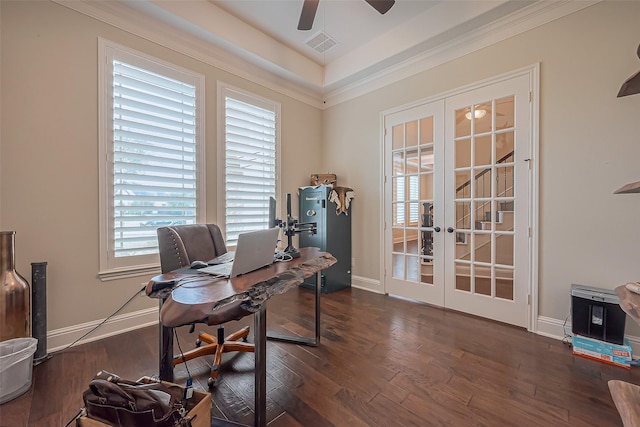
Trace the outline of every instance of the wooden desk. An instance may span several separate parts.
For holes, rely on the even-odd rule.
[[[161,324],[160,347],[160,379],[173,382],[173,327],[201,323],[216,325],[254,313],[255,377],[255,426],[266,426],[266,339],[268,335],[266,329],[266,312],[267,300],[275,295],[281,294],[302,283],[305,279],[316,273],[316,324],[315,339],[307,339],[303,337],[291,337],[272,334],[270,338],[310,345],[318,345],[320,336],[320,272],[337,262],[333,256],[316,248],[301,248],[299,258],[286,262],[279,262],[253,272],[231,279],[222,279],[184,269],[154,277],[147,285],[146,292],[148,296],[161,299],[160,318]]]

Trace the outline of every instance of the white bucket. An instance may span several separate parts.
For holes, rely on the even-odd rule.
[[[34,338],[29,337],[27,338],[16,338],[0,342],[0,404],[7,402],[23,394],[30,388],[32,379],[32,370],[33,356],[36,350],[38,340]]]

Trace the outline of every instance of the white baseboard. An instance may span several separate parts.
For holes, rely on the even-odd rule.
[[[564,320],[560,320],[541,316],[539,316],[537,322],[537,334],[560,340],[566,335],[571,335],[572,324],[570,320],[566,320],[566,325]],[[635,359],[640,358],[640,337],[627,335],[624,337],[627,338],[632,349],[632,354]]]
[[[384,289],[383,291],[382,285],[379,280],[370,279],[365,277],[358,276],[352,275],[351,280],[351,285],[352,287],[369,291],[380,294],[384,294]]]
[[[534,333],[554,339],[561,340],[566,336],[570,336],[572,327],[570,319],[556,319],[538,315],[536,328]],[[373,292],[380,294],[384,294],[384,290],[380,281],[364,277],[352,275],[352,287]],[[626,336],[632,349],[633,358],[640,358],[640,337],[627,335]]]
[[[156,307],[116,316],[110,319],[100,326],[92,333],[78,341],[75,345],[94,341],[122,333],[152,325],[159,323],[159,309]],[[101,319],[94,321],[85,323],[48,331],[47,336],[47,351],[51,353],[65,348],[79,338],[100,324],[105,319]],[[383,293],[380,282],[377,280],[356,276],[352,276],[352,286],[361,289],[381,294]]]
[[[107,321],[99,327],[95,331],[79,341],[75,345],[91,342],[111,336],[137,329],[156,324],[159,322],[159,309],[155,307],[121,315],[115,316]],[[67,327],[54,330],[47,332],[47,346],[48,352],[54,352],[65,348],[79,338],[100,324],[104,319]]]
[[[159,320],[159,312],[157,307],[115,316],[107,321],[86,337],[81,339],[75,345],[94,341],[140,328],[158,324]],[[79,338],[100,324],[104,319],[49,331],[47,335],[47,344],[48,352],[54,352],[65,348]],[[562,341],[565,335],[571,335],[571,320],[556,319],[543,316],[538,316],[535,330],[537,334]],[[380,281],[360,276],[352,275],[352,287],[380,294],[385,294]],[[640,337],[626,335],[636,359],[640,357]]]
[[[565,326],[565,321],[563,320],[556,319],[542,316],[538,316],[537,321],[536,333],[540,335],[556,339],[561,340],[567,335],[571,335],[571,323],[568,319]]]

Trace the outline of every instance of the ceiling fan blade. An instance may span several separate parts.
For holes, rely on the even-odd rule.
[[[304,0],[304,1],[299,21],[297,29],[300,30],[309,30],[312,28],[318,6],[319,0]]]
[[[379,13],[384,15],[387,11],[388,12],[395,3],[395,0],[365,0],[366,2],[379,12]]]

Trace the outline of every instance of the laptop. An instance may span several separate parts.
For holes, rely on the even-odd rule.
[[[279,228],[272,228],[264,230],[244,233],[239,235],[234,257],[233,261],[223,264],[215,265],[199,269],[196,271],[216,276],[228,278],[233,278],[239,275],[248,273],[273,263],[275,251],[279,234]]]

